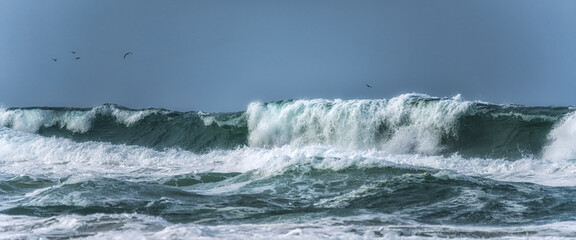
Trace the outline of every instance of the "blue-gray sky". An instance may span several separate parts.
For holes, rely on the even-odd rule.
[[[303,98],[389,98],[406,92],[418,92],[440,97],[449,97],[459,93],[467,100],[534,105],[576,105],[576,0],[421,0],[370,1],[314,0],[181,1],[117,0],[1,0],[0,5],[0,104],[7,106],[63,106],[90,107],[105,103],[114,103],[133,108],[158,107],[182,111],[198,110],[212,112],[244,110],[248,102]],[[123,59],[123,54],[129,51],[134,53]]]

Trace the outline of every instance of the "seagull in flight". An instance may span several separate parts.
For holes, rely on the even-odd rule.
[[[53,61],[57,61],[57,59],[56,58],[52,58]]]
[[[73,51],[72,50],[72,54],[75,54],[77,52]]]
[[[372,88],[372,86],[368,84],[366,84],[366,87],[371,88]]]
[[[127,52],[123,55],[123,59],[125,59],[128,55],[132,54],[132,52]]]
[[[79,60],[80,58],[81,57],[76,57],[75,60]]]

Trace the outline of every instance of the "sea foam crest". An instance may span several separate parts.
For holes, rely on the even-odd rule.
[[[68,110],[44,108],[8,109],[4,108],[0,108],[0,124],[18,130],[28,132],[37,132],[40,128],[57,126],[73,132],[84,133],[91,129],[92,123],[97,116],[110,116],[115,118],[117,122],[126,126],[130,126],[149,115],[157,112],[159,110],[132,110],[119,108],[113,105],[102,105],[91,109],[77,109]]]
[[[549,143],[544,152],[544,159],[555,160],[576,160],[576,111],[563,119],[549,134]]]
[[[457,98],[451,99],[440,99],[420,94],[404,94],[389,100],[328,100],[322,99],[289,101],[264,104],[260,103],[251,103],[247,110],[250,145],[267,147],[291,144],[301,145],[316,144],[325,144],[358,149],[365,149],[374,148],[396,153],[416,153],[433,154],[441,150],[440,144],[443,136],[456,135],[457,118],[469,108],[470,104]]]

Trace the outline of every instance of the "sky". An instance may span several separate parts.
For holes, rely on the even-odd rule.
[[[510,103],[537,106],[576,106],[576,1],[570,0],[362,0],[358,1],[342,0],[201,0],[53,0],[1,0],[0,5],[0,106],[9,107],[42,106],[75,107],[91,107],[107,103],[113,103],[132,108],[154,107],[182,111],[226,112],[243,111],[250,102],[318,98],[335,99],[388,99],[404,93],[422,93],[437,97],[451,97],[460,93],[465,100],[477,100],[501,104]],[[125,52],[133,53],[123,58]]]

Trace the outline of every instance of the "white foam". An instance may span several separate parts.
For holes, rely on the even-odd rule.
[[[458,94],[452,97],[452,99],[458,101],[462,101],[463,100],[463,96],[462,98],[461,94],[458,93]]]
[[[112,105],[103,105],[87,110],[70,110],[66,111],[46,109],[12,109],[0,108],[0,125],[5,126],[9,126],[14,129],[27,132],[37,132],[40,128],[56,126],[78,133],[85,133],[91,129],[93,121],[97,115],[111,116],[115,118],[117,122],[129,127],[149,115],[160,112],[157,110],[136,110],[120,109]]]
[[[563,161],[569,160],[576,161],[576,111],[563,119],[550,133],[548,137],[549,139],[549,143],[544,151],[544,158],[546,159]]]
[[[163,229],[171,224],[160,218],[138,214],[95,214],[86,216],[74,215],[63,215],[45,218],[25,216],[13,216],[0,214],[0,239],[31,239],[72,238],[85,237],[88,235],[94,235],[98,236],[98,233],[107,233],[110,237],[105,239],[118,239],[118,236],[127,236],[126,234],[134,232],[145,232],[147,228],[158,229]],[[130,239],[138,239],[131,236]],[[139,238],[143,240],[148,238]]]
[[[433,154],[441,150],[440,142],[443,135],[454,135],[458,117],[468,109],[470,103],[452,99],[433,99],[428,95],[410,94],[406,94],[387,100],[327,100],[323,99],[301,100],[276,104],[251,103],[247,109],[249,134],[249,142],[250,146],[267,147],[278,146],[290,144],[302,146],[312,144],[326,144],[353,149],[367,149],[374,148],[386,150],[393,153],[418,153]],[[425,98],[432,101],[419,101]]]
[[[220,127],[227,126],[241,126],[242,122],[244,118],[244,114],[239,114],[235,117],[229,118],[225,118],[225,120],[220,120],[217,118],[217,114],[213,114],[202,112],[198,112],[197,114],[203,122],[205,126],[210,126],[213,124],[215,124]]]
[[[546,159],[527,158],[514,161],[478,158],[466,159],[456,155],[448,157],[414,154],[396,154],[381,150],[354,150],[325,145],[294,146],[288,145],[272,148],[244,147],[232,150],[217,150],[204,154],[197,154],[183,150],[173,149],[162,151],[136,146],[116,145],[100,142],[90,142],[78,143],[67,139],[51,137],[44,137],[0,127],[0,172],[7,174],[37,176],[45,176],[53,178],[61,178],[71,176],[75,178],[91,178],[97,176],[111,177],[118,176],[144,180],[197,172],[245,172],[255,170],[257,174],[266,175],[278,174],[295,165],[309,165],[319,168],[338,170],[347,168],[351,166],[370,167],[376,166],[423,167],[452,171],[461,174],[506,181],[530,182],[547,185],[562,186],[575,186],[573,179],[576,177],[576,165],[571,161],[554,161]]]
[[[0,109],[0,124],[4,126],[10,126],[14,129],[27,132],[36,132],[42,127],[59,126],[75,132],[85,132],[89,130],[91,121],[94,117],[93,114],[87,114],[75,111],[71,112],[67,112],[64,114],[58,114],[52,110],[30,109],[16,109],[12,110]]]
[[[373,214],[351,217],[329,217],[314,219],[307,222],[297,222],[258,224],[221,225],[205,226],[193,224],[184,224],[169,226],[163,230],[150,235],[143,233],[151,239],[189,239],[193,238],[206,239],[421,239],[425,236],[434,239],[476,239],[480,238],[519,239],[535,238],[540,239],[571,239],[576,235],[575,222],[563,222],[533,226],[466,226],[432,225],[413,223],[390,223],[396,220],[394,216],[379,214]],[[383,223],[365,225],[353,224],[364,220]],[[99,235],[109,237],[115,233]],[[128,235],[120,234],[127,237]]]
[[[123,124],[128,127],[136,123],[146,117],[152,114],[159,113],[159,110],[135,110],[119,109],[113,106],[103,105],[105,106],[100,106],[95,109],[96,112],[102,115],[106,115],[108,114],[115,117],[117,121]]]
[[[159,152],[147,148],[135,146],[117,145],[101,142],[93,142],[77,143],[67,139],[51,137],[43,137],[29,133],[20,132],[0,126],[0,163],[4,163],[0,167],[1,172],[16,174],[47,175],[54,175],[58,177],[87,173],[103,174],[128,172],[148,166],[163,166],[190,158],[195,158],[195,154],[188,152],[174,150],[165,152]]]
[[[561,222],[539,225],[517,226],[480,226],[430,225],[401,220],[398,216],[383,214],[360,214],[353,216],[329,217],[313,216],[309,219],[302,219],[298,221],[251,224],[204,225],[192,223],[175,224],[167,222],[161,218],[139,214],[95,214],[83,216],[79,215],[66,215],[44,218],[25,216],[12,216],[0,214],[0,239],[15,239],[32,238],[36,239],[53,238],[116,239],[416,239],[426,236],[437,238],[464,239],[491,238],[496,237],[500,239],[573,239],[576,235],[576,222]],[[371,224],[361,224],[367,221]]]

